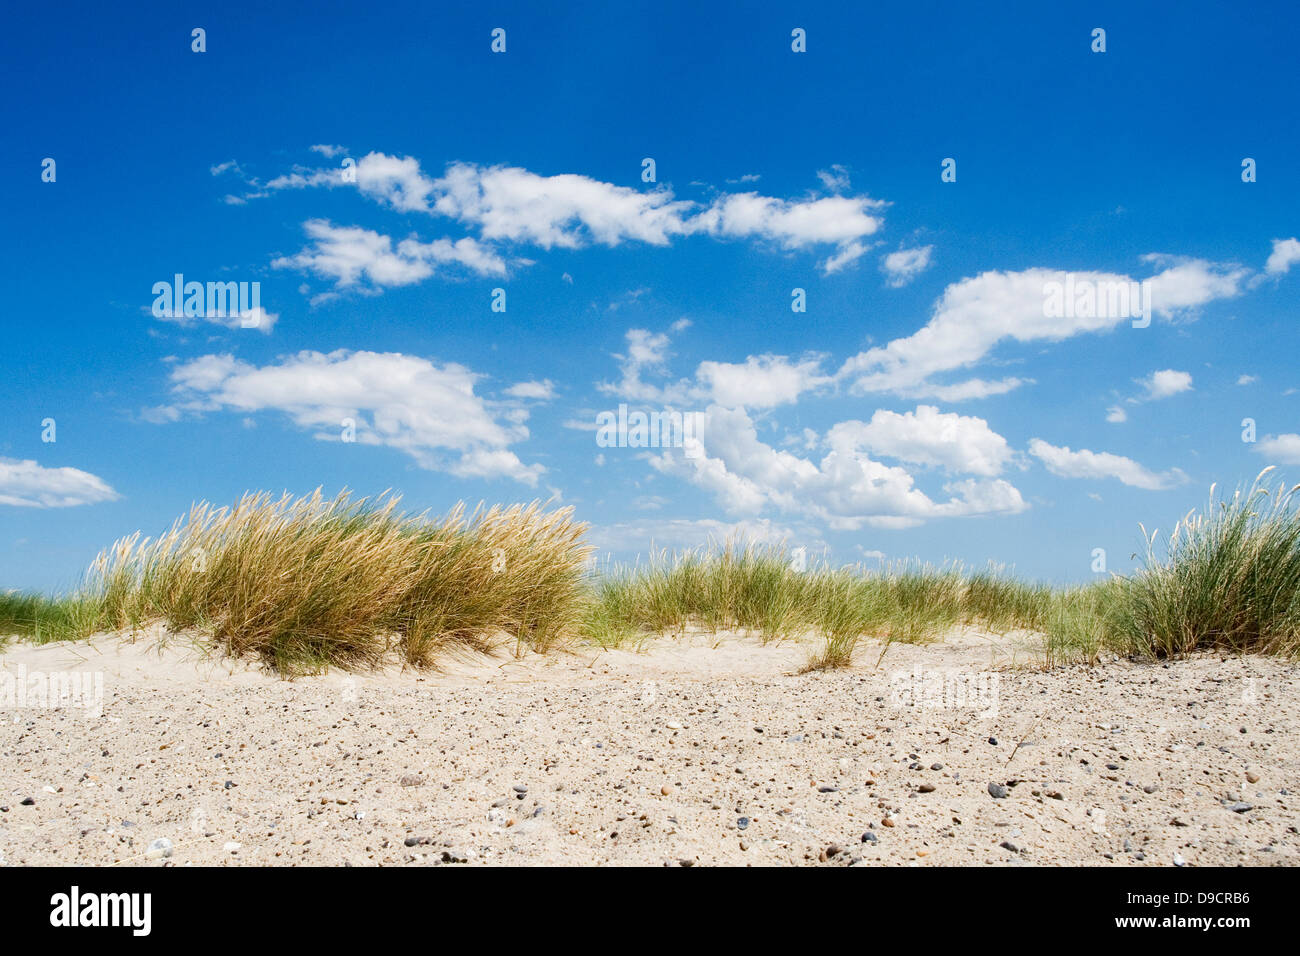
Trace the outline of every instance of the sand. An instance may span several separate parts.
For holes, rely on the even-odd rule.
[[[960,631],[924,646],[862,644],[853,669],[803,674],[810,645],[698,634],[657,639],[640,649],[474,658],[435,673],[400,670],[279,679],[253,662],[210,659],[186,641],[152,634],[37,647],[13,642],[0,653],[0,860],[9,865],[522,865],[1295,865],[1300,844],[1297,666],[1272,658],[1203,656],[1166,665],[1120,661],[1043,671],[1027,638]],[[100,674],[102,706],[46,707],[36,692],[47,674]],[[5,674],[28,681],[29,699],[4,701]]]

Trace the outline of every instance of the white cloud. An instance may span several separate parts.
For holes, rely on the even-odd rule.
[[[538,381],[528,381],[517,383],[506,389],[506,394],[512,397],[521,399],[544,400],[552,399],[555,394],[554,384],[548,379]]]
[[[627,345],[626,354],[616,354],[622,373],[622,379],[616,383],[599,383],[597,387],[600,391],[632,401],[645,401],[669,404],[681,404],[700,397],[701,390],[686,380],[658,385],[645,381],[643,377],[648,373],[662,376],[667,374],[667,358],[671,341],[668,335],[643,329],[629,329],[625,334]]]
[[[884,256],[881,262],[881,269],[887,275],[889,287],[898,288],[904,286],[931,265],[932,245],[896,251]]]
[[[417,159],[371,152],[357,162],[354,181],[360,193],[403,212],[421,212],[449,217],[477,229],[482,240],[532,243],[543,248],[578,248],[591,243],[615,246],[627,241],[666,246],[676,237],[705,234],[719,238],[768,240],[790,250],[830,244],[839,250],[822,263],[823,271],[837,271],[866,251],[860,240],[880,230],[885,202],[858,195],[786,200],[750,192],[721,195],[708,204],[678,199],[665,187],[644,191],[609,183],[578,174],[543,175],[518,167],[452,162],[438,179],[424,175]],[[307,169],[298,167],[245,198],[286,189],[344,185],[342,168]],[[828,180],[837,188],[847,188],[847,180],[839,173]]]
[[[1037,268],[1018,272],[989,272],[949,285],[935,305],[931,319],[917,332],[854,356],[844,363],[838,377],[850,380],[855,393],[893,391],[913,397],[936,395],[939,388],[960,389],[943,397],[952,401],[963,389],[975,397],[1007,391],[1022,382],[1014,378],[991,384],[977,379],[946,386],[934,383],[931,378],[965,369],[981,361],[1001,342],[1061,341],[1075,335],[1107,331],[1132,321],[1121,315],[1081,315],[1055,318],[1045,306],[1047,284],[1061,281],[1062,272]],[[1177,260],[1151,279],[1154,311],[1168,314],[1239,293],[1248,270],[1196,260]],[[1114,283],[1135,281],[1126,276],[1093,272],[1074,272],[1075,283]],[[1170,257],[1144,257],[1164,261]]]
[[[343,146],[324,144],[317,144],[309,147],[309,149],[322,155],[329,158],[346,153],[347,149]]]
[[[837,193],[848,190],[850,186],[850,179],[847,168],[840,164],[834,164],[827,170],[819,170],[816,175],[826,190]]]
[[[820,372],[821,359],[813,357],[795,363],[779,355],[749,356],[745,363],[737,364],[706,361],[699,365],[696,373],[698,381],[710,391],[714,402],[729,407],[741,406],[765,408],[796,401],[802,393],[829,383],[833,380]]]
[[[990,477],[998,475],[1013,458],[1013,452],[1004,438],[991,430],[984,419],[940,412],[935,406],[920,405],[914,412],[898,413],[882,409],[874,413],[870,422],[849,421],[836,424],[826,436],[830,447],[848,452],[861,448],[877,455],[916,464],[941,467],[952,473],[965,473]]]
[[[1141,260],[1163,270],[1150,278],[1152,303],[1156,311],[1167,316],[1196,308],[1216,300],[1237,297],[1243,290],[1243,284],[1250,274],[1250,270],[1234,264],[1214,263],[1199,259],[1154,253],[1143,256]]]
[[[893,528],[913,526],[931,518],[1018,512],[1027,507],[1018,490],[1004,480],[961,480],[943,486],[950,500],[936,502],[916,487],[908,471],[875,462],[846,443],[832,449],[817,463],[760,442],[754,424],[743,409],[728,409],[715,405],[708,408],[700,432],[705,454],[689,460],[675,450],[647,456],[654,468],[662,473],[674,475],[714,494],[721,506],[734,515],[757,515],[768,508],[824,522],[834,529],[852,530],[867,526]]]
[[[1107,410],[1106,421],[1109,423],[1123,423],[1127,421],[1127,413],[1120,405],[1110,406]]]
[[[120,497],[107,483],[93,474],[71,467],[46,468],[39,465],[36,461],[0,458],[0,505],[41,508],[66,507],[116,500]]]
[[[480,275],[503,276],[506,272],[506,263],[489,248],[469,237],[456,240],[440,239],[425,244],[413,238],[402,240],[394,247],[392,238],[364,228],[336,226],[326,220],[310,220],[304,224],[304,230],[313,242],[294,256],[278,258],[271,263],[274,268],[296,268],[333,280],[339,288],[353,287],[364,280],[376,288],[411,285],[430,277],[437,269],[447,266],[458,266]]]
[[[820,264],[824,274],[829,275],[839,272],[860,258],[868,251],[868,247],[862,243],[854,241],[841,246],[840,251],[829,257]]]
[[[1126,485],[1147,490],[1163,490],[1185,482],[1187,476],[1178,469],[1156,474],[1129,458],[1105,452],[1098,453],[1085,449],[1074,451],[1067,447],[1054,446],[1035,437],[1029,444],[1029,453],[1040,459],[1051,473],[1063,478],[1116,479]]]
[[[1293,264],[1300,262],[1300,242],[1295,237],[1286,239],[1274,239],[1272,243],[1272,251],[1265,265],[1265,272],[1271,276],[1279,276],[1287,273]]]
[[[1192,390],[1192,376],[1187,372],[1170,369],[1155,371],[1138,382],[1147,390],[1147,400],[1157,400],[1187,391]]]
[[[355,421],[357,443],[394,447],[412,457],[422,468],[447,472],[460,477],[506,477],[533,486],[544,468],[522,463],[509,446],[528,437],[528,431],[519,421],[498,421],[487,401],[473,393],[478,375],[456,363],[437,365],[423,358],[396,353],[352,352],[340,350],[326,354],[305,350],[274,365],[257,367],[227,355],[207,355],[176,366],[170,375],[184,410],[197,412],[221,410],[236,412],[279,411],[320,440],[339,441],[344,418]]]
[[[442,178],[426,183],[435,196],[430,210],[477,227],[485,239],[529,242],[545,248],[577,248],[589,241],[612,246],[628,240],[663,246],[674,236],[688,232],[685,220],[692,203],[675,200],[667,188],[644,192],[574,174],[543,176],[518,167],[485,167],[459,162],[448,167]]]
[[[1300,464],[1300,434],[1290,433],[1285,433],[1274,436],[1267,436],[1261,439],[1256,443],[1254,451],[1266,457],[1275,464],[1290,465]]]
[[[1236,384],[1239,386],[1244,386],[1252,384],[1259,380],[1256,375],[1242,374],[1237,380]]]

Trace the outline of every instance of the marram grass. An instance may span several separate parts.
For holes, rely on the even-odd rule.
[[[284,674],[326,666],[365,667],[399,656],[411,665],[427,666],[460,649],[485,649],[504,638],[541,653],[571,641],[606,647],[628,646],[691,628],[749,632],[765,640],[812,640],[809,668],[847,666],[862,638],[907,642],[931,640],[960,625],[1039,634],[1049,662],[1096,662],[1104,652],[1159,659],[1204,650],[1300,654],[1300,513],[1295,488],[1270,489],[1261,483],[1267,470],[1252,485],[1183,518],[1161,546],[1158,534],[1145,535],[1144,566],[1133,575],[1067,589],[1022,582],[1000,571],[904,564],[874,570],[814,563],[797,571],[786,548],[735,541],[673,555],[663,552],[636,566],[591,569],[584,531],[569,509],[547,511],[539,505],[454,510],[440,519],[398,513],[396,498],[247,495],[231,508],[200,503],[159,538],[123,538],[95,559],[81,589],[65,599],[0,592],[0,634],[43,643],[154,623],[199,632],[229,654],[257,653]]]
[[[85,590],[97,603],[100,629],[125,629],[161,620],[174,629],[195,628],[235,655],[254,652],[286,672],[327,665],[362,666],[378,664],[396,650],[411,664],[428,664],[455,648],[483,648],[502,634],[540,651],[576,630],[585,592],[584,569],[590,549],[582,543],[583,527],[572,520],[571,508],[546,512],[538,505],[482,508],[467,516],[462,505],[438,520],[399,514],[395,497],[354,500],[346,493],[327,500],[318,492],[302,499],[250,493],[232,508],[198,504],[159,539],[124,538],[94,560]]]

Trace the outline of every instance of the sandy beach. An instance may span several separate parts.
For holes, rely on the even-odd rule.
[[[474,657],[435,672],[392,669],[281,680],[254,662],[210,658],[183,640],[151,634],[37,646],[12,642],[0,655],[0,672],[35,688],[52,673],[101,675],[101,706],[50,707],[36,695],[0,710],[0,852],[5,864],[264,865],[624,864],[629,865],[1283,865],[1296,863],[1300,817],[1296,665],[1275,658],[1203,656],[1168,664],[1119,661],[1046,670],[1036,665],[1033,641],[966,630],[928,645],[862,645],[854,668],[800,674],[809,645],[703,633],[657,639],[640,649]]]

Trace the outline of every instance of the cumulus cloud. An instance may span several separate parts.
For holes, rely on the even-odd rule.
[[[713,401],[726,406],[771,407],[796,401],[805,392],[831,382],[831,378],[821,373],[821,360],[815,356],[795,362],[779,355],[750,356],[743,364],[703,361],[697,368],[697,379],[711,394]]]
[[[403,286],[420,282],[446,267],[457,267],[479,275],[502,276],[506,274],[506,262],[492,250],[472,238],[439,239],[425,244],[414,238],[403,239],[395,245],[391,237],[360,227],[341,227],[324,219],[305,222],[304,229],[312,243],[294,256],[278,258],[271,263],[274,268],[296,268],[334,281],[338,288],[354,287],[360,284],[375,288]]]
[[[1300,434],[1290,433],[1286,433],[1273,436],[1267,436],[1259,440],[1254,447],[1255,452],[1268,458],[1271,463],[1282,465],[1295,465],[1300,464]]]
[[[530,400],[551,400],[555,394],[554,384],[548,379],[537,381],[528,381],[517,383],[506,389],[506,394],[514,398]]]
[[[922,247],[900,250],[887,254],[881,261],[881,268],[887,277],[887,283],[890,287],[899,288],[905,285],[930,266],[933,246],[929,245]]]
[[[790,200],[750,192],[719,195],[709,204],[677,199],[666,186],[644,191],[572,173],[544,175],[519,167],[454,162],[437,179],[424,174],[417,159],[372,152],[358,160],[349,180],[342,168],[297,168],[264,184],[249,181],[258,191],[243,198],[266,195],[280,190],[316,187],[334,188],[354,181],[359,193],[399,211],[444,216],[477,230],[481,241],[527,243],[541,247],[574,249],[591,244],[614,246],[630,241],[665,247],[678,237],[708,235],[717,238],[768,241],[788,250],[827,246],[836,248],[820,265],[825,273],[840,270],[867,251],[861,240],[880,230],[885,202],[865,196],[837,195]],[[822,180],[836,193],[848,188],[843,173],[827,173]]]
[[[1185,482],[1187,478],[1181,470],[1175,468],[1163,473],[1155,473],[1129,458],[1105,452],[1095,452],[1085,449],[1074,451],[1067,447],[1054,446],[1035,437],[1029,444],[1029,453],[1040,460],[1052,474],[1065,478],[1116,479],[1129,486],[1147,490],[1163,490]]]
[[[1272,251],[1265,265],[1265,273],[1270,276],[1279,276],[1287,273],[1293,264],[1300,261],[1300,240],[1294,238],[1274,239],[1272,243]]]
[[[754,516],[769,508],[825,523],[834,529],[852,530],[867,526],[893,528],[912,526],[933,518],[1019,512],[1027,507],[1018,490],[1004,480],[968,479],[950,482],[942,490],[951,497],[945,501],[935,501],[917,487],[907,470],[874,461],[846,440],[832,447],[819,463],[770,446],[759,440],[754,423],[743,409],[731,409],[710,405],[700,431],[705,454],[689,459],[672,449],[648,457],[655,470],[678,477],[713,494],[728,513]]]
[[[991,477],[1000,474],[1013,457],[1012,450],[1004,438],[992,430],[984,419],[940,412],[935,406],[920,405],[912,412],[899,413],[882,409],[876,411],[869,423],[850,421],[837,424],[828,432],[827,441],[832,448],[853,452],[860,448],[877,455],[916,464],[940,467],[954,473],[964,473]]]
[[[356,442],[395,448],[410,456],[423,468],[451,473],[459,477],[508,478],[533,486],[544,471],[541,465],[525,465],[508,446],[529,436],[521,421],[499,420],[489,403],[473,391],[479,376],[458,363],[438,365],[423,358],[397,353],[340,350],[326,354],[305,350],[276,364],[257,367],[228,355],[208,355],[177,365],[170,374],[181,410],[196,413],[223,410],[244,414],[262,411],[278,411],[319,440],[340,441],[344,420],[354,421]]]
[[[33,460],[0,458],[0,505],[41,508],[66,507],[116,500],[120,497],[107,483],[93,474],[71,467],[44,468]]]
[[[1132,320],[1100,308],[1068,317],[1056,316],[1045,306],[1047,285],[1061,281],[1063,272],[1037,268],[1018,272],[989,272],[948,285],[925,326],[911,335],[868,350],[847,360],[838,374],[858,393],[892,391],[912,397],[941,397],[952,401],[961,393],[973,398],[1008,391],[1023,382],[1009,377],[993,383],[977,379],[946,385],[934,382],[933,378],[966,369],[987,358],[998,344],[1004,342],[1058,342],[1076,335],[1109,331]],[[1148,256],[1147,260],[1164,262],[1167,267],[1149,280],[1154,311],[1167,315],[1239,293],[1248,270],[1197,260],[1172,260],[1168,257]],[[1136,281],[1127,276],[1095,272],[1073,272],[1075,284],[1127,283]],[[959,389],[941,396],[940,388]]]
[[[1146,390],[1146,399],[1151,400],[1156,400],[1172,396],[1192,389],[1192,377],[1188,372],[1166,369],[1153,372],[1139,382]]]

